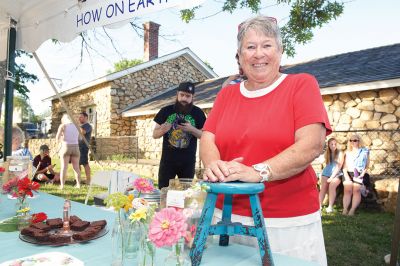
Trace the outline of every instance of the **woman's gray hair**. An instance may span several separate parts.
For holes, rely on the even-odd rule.
[[[239,25],[239,30],[237,35],[238,47],[239,53],[242,48],[242,42],[245,35],[248,31],[250,29],[263,33],[264,35],[275,39],[278,46],[278,48],[282,50],[283,45],[282,44],[282,40],[279,28],[275,19],[267,16],[261,15],[249,19],[245,21]]]
[[[25,136],[23,135],[25,135],[21,128],[20,128],[17,126],[13,126],[12,129],[12,139],[19,142],[20,144],[24,142],[25,140]]]

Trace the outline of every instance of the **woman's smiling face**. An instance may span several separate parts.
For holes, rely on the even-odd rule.
[[[282,52],[278,46],[275,38],[267,36],[260,31],[249,29],[247,33],[244,35],[239,53],[239,60],[245,74],[250,82],[264,83],[276,77],[279,74]]]

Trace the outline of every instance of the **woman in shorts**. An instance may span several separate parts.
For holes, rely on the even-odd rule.
[[[60,157],[61,164],[60,183],[60,189],[63,189],[67,172],[68,165],[69,161],[72,164],[76,182],[76,187],[80,188],[80,175],[79,161],[80,155],[79,148],[78,144],[79,132],[77,128],[71,121],[67,114],[64,114],[61,120],[62,124],[59,126],[56,137],[57,142],[61,143],[61,148],[59,153]]]

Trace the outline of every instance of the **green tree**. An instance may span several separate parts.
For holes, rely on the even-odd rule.
[[[33,74],[26,72],[25,68],[25,64],[20,63],[22,64],[15,64],[15,81],[14,88],[16,92],[22,96],[27,99],[29,98],[28,96],[29,90],[26,85],[29,82],[33,84],[39,80],[37,76]],[[16,57],[27,56],[25,57],[32,58],[32,55],[22,50],[17,50],[16,53]]]
[[[285,4],[290,6],[290,13],[288,21],[285,25],[281,26],[281,30],[284,48],[287,55],[293,57],[295,54],[295,44],[304,44],[310,41],[313,37],[313,29],[322,27],[325,24],[341,15],[344,9],[344,3],[342,2],[325,0],[276,0],[276,5]],[[246,8],[250,9],[254,13],[260,12],[261,6],[261,0],[224,0],[222,8],[222,11],[232,13],[237,9]],[[188,23],[195,18],[195,11],[201,7],[196,7],[192,9],[181,10],[181,16],[182,20]]]
[[[123,59],[119,61],[114,63],[114,69],[110,70],[107,71],[108,75],[109,74],[116,72],[121,71],[128,68],[141,64],[144,62],[142,59],[133,59],[131,60],[127,59]]]
[[[29,103],[28,98],[21,95],[16,95],[13,100],[14,108],[20,108],[21,110],[22,117],[22,121],[33,121],[31,120],[35,118],[34,112]]]

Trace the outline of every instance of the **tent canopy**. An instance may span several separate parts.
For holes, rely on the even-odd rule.
[[[56,39],[62,42],[67,42],[72,40],[81,32],[85,30],[101,26],[109,26],[120,22],[124,23],[133,18],[141,16],[164,9],[173,7],[177,7],[181,9],[188,8],[201,4],[205,0],[64,0],[60,1],[50,0],[2,0],[0,3],[0,61],[5,61],[7,53],[7,34],[11,18],[17,22],[16,49],[21,49],[29,52],[33,52],[45,41],[49,39]]]

